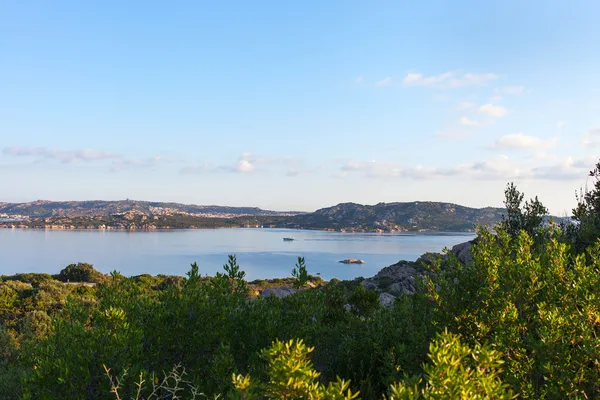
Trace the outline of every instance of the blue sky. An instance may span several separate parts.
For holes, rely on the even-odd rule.
[[[586,174],[598,159],[600,144],[600,30],[598,1],[396,1],[212,2],[102,1],[26,1],[0,2],[0,191],[0,201],[119,199],[163,200],[203,204],[246,205],[285,210],[310,210],[346,201],[365,203],[420,200],[449,201],[471,206],[501,205],[505,183],[515,181],[528,196],[538,195],[554,214],[568,213],[575,203],[574,191],[586,183]]]

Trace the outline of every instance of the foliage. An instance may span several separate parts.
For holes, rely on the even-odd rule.
[[[573,219],[576,223],[568,226],[568,233],[574,244],[575,250],[581,251],[593,244],[600,238],[600,161],[591,172],[590,170],[589,176],[594,180],[592,190],[582,190],[577,197],[578,203],[577,207],[573,211]]]
[[[57,279],[64,282],[75,282],[98,283],[103,281],[104,275],[98,271],[93,268],[93,265],[86,263],[80,263],[75,264],[71,264],[66,267],[58,273]]]
[[[537,237],[541,232],[542,225],[544,216],[548,214],[547,208],[538,200],[537,196],[533,199],[523,202],[524,194],[519,191],[512,181],[507,186],[505,190],[505,198],[504,202],[506,209],[506,215],[503,215],[500,226],[510,235],[514,237],[518,235],[521,231],[526,231],[531,237]]]
[[[500,353],[487,346],[476,345],[472,349],[461,342],[459,336],[445,332],[437,337],[430,345],[429,363],[424,366],[424,378],[416,377],[392,386],[389,400],[436,399],[474,400],[481,399],[512,399],[514,395],[506,384],[502,383],[500,377],[502,361]]]
[[[255,384],[249,376],[233,375],[233,382],[240,398],[251,399],[265,398],[270,399],[330,399],[351,400],[357,398],[358,393],[353,393],[349,387],[350,383],[338,378],[326,386],[318,381],[320,374],[314,369],[309,357],[314,348],[307,347],[302,340],[291,340],[286,343],[276,340],[271,347],[263,350],[260,355],[269,363],[267,368],[269,379],[265,384]]]
[[[451,258],[445,269],[438,270],[437,278],[429,280],[430,296],[437,306],[432,322],[462,336],[469,345],[488,342],[504,353],[505,368],[502,377],[515,391],[527,397],[550,398],[589,397],[598,392],[600,373],[597,356],[600,352],[600,341],[597,336],[600,326],[600,298],[597,294],[600,286],[600,242],[588,249],[587,258],[582,254],[571,258],[568,244],[563,243],[561,232],[551,228],[541,248],[535,249],[532,238],[524,231],[514,238],[500,228],[496,237],[485,230],[479,231],[479,240],[472,250],[474,264],[463,265]]]
[[[194,400],[208,397],[198,391],[189,381],[185,380],[186,370],[179,365],[174,367],[169,373],[164,373],[164,377],[160,378],[154,373],[148,375],[141,372],[135,384],[136,390],[131,399],[136,400],[180,399],[187,399]],[[128,376],[127,370],[123,370],[120,376],[114,376],[111,372],[110,368],[104,366],[105,373],[110,385],[110,392],[116,400],[121,400],[127,398],[120,392]]]
[[[292,272],[292,276],[294,277],[294,287],[297,289],[303,288],[309,279],[309,276],[307,271],[305,262],[304,257],[299,257],[296,265]]]

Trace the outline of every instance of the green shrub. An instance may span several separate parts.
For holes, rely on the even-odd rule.
[[[429,354],[430,362],[424,366],[423,377],[405,378],[405,381],[392,386],[389,400],[444,399],[468,400],[487,399],[513,399],[514,395],[507,385],[503,383],[500,377],[502,361],[500,353],[487,346],[477,345],[472,349],[462,343],[457,335],[445,333],[438,336],[435,341],[431,343]]]
[[[472,250],[474,264],[463,265],[451,259],[449,266],[437,272],[437,277],[429,282],[431,300],[437,305],[433,323],[459,334],[471,346],[486,342],[503,352],[504,368],[502,378],[517,394],[538,398],[588,398],[597,393],[600,376],[597,356],[600,352],[600,341],[597,336],[600,325],[600,296],[596,296],[600,283],[600,242],[587,250],[587,257],[582,254],[572,257],[570,248],[558,230],[550,229],[546,234],[548,238],[539,246],[535,246],[532,238],[524,231],[514,238],[500,228],[497,237],[482,229],[479,234],[479,240]]]
[[[84,263],[80,263],[75,264],[71,264],[66,267],[58,273],[57,279],[64,282],[78,282],[95,283],[99,283],[103,281],[105,277],[102,273],[94,269],[92,264]]]

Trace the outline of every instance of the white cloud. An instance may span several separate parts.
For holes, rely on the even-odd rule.
[[[477,74],[471,73],[462,74],[457,74],[453,72],[446,72],[439,75],[425,77],[422,73],[408,73],[403,80],[403,86],[419,86],[443,89],[449,89],[467,86],[481,85],[489,81],[497,79],[499,75],[492,73]]]
[[[524,86],[508,86],[501,89],[501,93],[509,95],[519,95],[524,94],[525,90]]]
[[[471,102],[465,101],[458,103],[457,108],[460,110],[464,110],[472,108],[476,105],[475,104]]]
[[[464,116],[462,116],[459,121],[462,125],[471,126],[475,127],[481,125],[480,122],[474,120],[470,120],[468,117]]]
[[[358,76],[355,80],[355,83],[359,84],[359,83],[363,82],[364,78],[363,75]]]
[[[421,166],[407,168],[395,163],[384,162],[380,163],[373,161],[369,162],[351,161],[342,166],[336,177],[346,177],[355,173],[363,174],[366,178],[379,179],[404,179],[431,180],[452,177],[463,179],[477,179],[506,181],[513,179],[538,180],[573,180],[585,178],[588,172],[593,166],[595,161],[592,157],[576,160],[570,157],[553,164],[540,165],[540,161],[534,163],[514,160],[506,155],[498,155],[490,158],[469,163],[440,168]]]
[[[388,177],[401,176],[402,170],[397,164],[388,162],[379,162],[373,161],[367,162],[351,161],[341,167],[342,172],[353,172],[360,171],[365,173],[369,177]]]
[[[466,172],[474,177],[485,179],[511,179],[524,178],[529,175],[528,171],[522,167],[516,162],[505,155],[499,155],[489,159],[473,163],[467,167]]]
[[[507,109],[501,106],[495,106],[491,104],[486,104],[481,106],[478,110],[479,112],[492,117],[502,117],[506,115],[508,111],[507,110]]]
[[[391,77],[387,77],[375,83],[375,86],[378,87],[383,87],[390,86],[392,82],[392,78]]]
[[[99,150],[88,149],[80,150],[62,150],[54,148],[52,149],[45,147],[22,147],[17,146],[13,147],[3,149],[4,154],[23,157],[29,157],[44,158],[59,161],[63,163],[84,162],[98,161],[114,159],[123,159],[122,155]]]
[[[559,138],[547,139],[543,139],[533,136],[524,135],[523,133],[517,133],[515,134],[508,134],[503,136],[496,140],[493,148],[497,149],[522,150],[537,150],[535,151],[545,150],[556,146]]]
[[[273,167],[277,167],[281,170],[286,169],[285,176],[297,176],[306,172],[303,167],[301,160],[293,157],[263,157],[250,152],[246,152],[241,155],[235,163],[220,165],[212,168],[209,164],[194,164],[185,168],[180,172],[184,173],[219,172],[244,173],[264,172],[269,171]]]
[[[593,129],[588,131],[584,134],[582,142],[585,147],[593,148],[600,145],[600,128],[596,128],[598,129]]]
[[[495,95],[491,97],[490,100],[491,103],[494,103],[502,101],[503,97],[499,95]]]
[[[93,149],[73,150],[63,150],[55,148],[39,147],[22,147],[16,146],[3,149],[3,154],[20,157],[28,157],[38,161],[45,160],[51,160],[60,162],[64,164],[81,163],[90,163],[97,162],[112,161],[111,171],[119,171],[126,168],[150,168],[167,161],[164,157],[158,155],[146,158],[131,158],[120,154]]]
[[[585,177],[593,167],[597,160],[595,158],[591,157],[580,159],[573,159],[572,157],[568,157],[560,162],[549,166],[545,166],[534,168],[532,170],[533,178],[539,179],[556,180],[577,180],[584,179]]]
[[[533,154],[533,159],[537,161],[547,161],[551,160],[552,161],[557,159],[557,157],[555,154],[544,152],[546,151],[538,151]]]
[[[244,160],[239,160],[235,168],[236,171],[241,173],[245,173],[254,171],[255,168],[253,164],[248,161],[243,159]]]

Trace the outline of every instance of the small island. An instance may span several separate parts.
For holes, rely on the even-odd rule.
[[[352,258],[351,259],[347,259],[339,261],[339,263],[350,264],[365,264],[365,261],[363,260]]]

